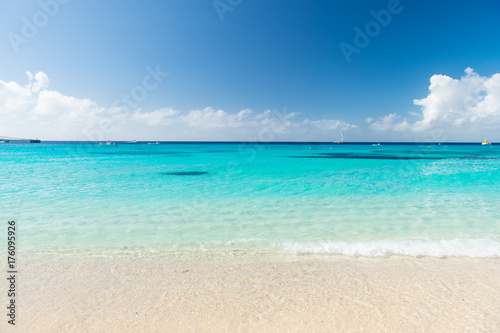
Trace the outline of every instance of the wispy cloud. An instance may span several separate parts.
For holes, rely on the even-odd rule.
[[[168,107],[160,109],[150,112],[142,112],[141,110],[137,110],[130,115],[130,119],[135,121],[144,122],[151,126],[166,125],[172,124],[175,120],[174,116],[180,112]]]
[[[320,130],[325,130],[329,131],[334,130],[341,130],[345,131],[358,128],[358,126],[353,124],[352,124],[339,120],[324,119],[318,120],[311,120],[305,119],[302,123],[305,125],[310,125]]]
[[[406,120],[401,120],[400,121],[401,117],[394,113],[384,116],[379,118],[375,121],[370,120],[371,123],[370,128],[376,131],[388,131],[386,130],[403,131],[409,129],[410,125]]]
[[[15,82],[7,82],[0,80],[0,133],[7,136],[20,137],[38,137],[46,139],[77,140],[133,139],[178,140],[246,140],[258,139],[258,135],[263,131],[272,132],[272,140],[329,140],[338,134],[331,131],[356,129],[358,126],[341,120],[329,119],[314,120],[302,117],[299,112],[282,112],[267,110],[256,112],[250,109],[246,109],[234,112],[229,112],[211,107],[187,111],[181,111],[166,107],[151,111],[146,111],[139,108],[132,110],[128,107],[120,106],[105,107],[90,99],[68,96],[60,92],[49,89],[49,78],[44,72],[33,74],[27,71],[28,83],[23,86]]]
[[[249,115],[253,113],[250,109],[246,109],[234,114],[228,113],[222,110],[216,110],[211,107],[207,107],[202,110],[194,110],[189,112],[185,115],[180,116],[176,121],[184,124],[190,127],[210,129],[211,128],[223,128],[230,127],[235,128],[244,126],[247,120]]]

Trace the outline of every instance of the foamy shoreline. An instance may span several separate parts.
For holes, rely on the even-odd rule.
[[[109,256],[59,255],[25,255],[21,260],[23,268],[20,273],[17,332],[313,332],[352,331],[425,332],[498,331],[500,327],[500,259],[460,258],[365,257],[295,255],[269,252],[233,251],[178,251],[170,253],[134,254]],[[0,327],[2,332],[10,329],[5,320]]]

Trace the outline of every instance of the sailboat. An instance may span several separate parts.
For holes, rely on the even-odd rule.
[[[345,143],[345,141],[343,135],[341,131],[339,131],[340,133],[340,140],[336,141],[333,142],[337,144],[341,144]]]
[[[481,145],[492,145],[492,143],[486,139],[485,138],[484,142],[481,143]]]

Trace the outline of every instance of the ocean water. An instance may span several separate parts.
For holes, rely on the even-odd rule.
[[[28,253],[44,252],[159,251],[166,249],[201,249],[268,250],[304,254],[334,254],[370,256],[402,255],[407,256],[431,256],[500,257],[500,146],[442,144],[384,144],[374,147],[369,144],[293,144],[195,143],[120,143],[116,146],[102,147],[93,143],[61,143],[17,144],[0,144],[0,213],[2,221],[17,220],[19,250]]]

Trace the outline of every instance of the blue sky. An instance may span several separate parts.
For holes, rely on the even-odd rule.
[[[0,7],[0,60],[0,136],[37,136],[45,139],[242,140],[259,139],[264,131],[271,140],[316,141],[336,140],[340,129],[350,141],[416,140],[431,141],[439,131],[442,141],[500,140],[500,87],[500,42],[500,3],[496,1],[348,1],[180,0],[148,1],[41,0],[37,1],[3,1]],[[371,38],[346,60],[341,44],[356,47],[356,27]],[[150,71],[160,72],[160,81],[147,80],[147,90],[143,81]],[[133,96],[132,101],[124,102],[123,96]],[[378,23],[373,13],[386,20]],[[433,90],[429,87],[432,76],[435,83]],[[33,75],[30,85],[27,70]],[[426,101],[414,104],[415,99]]]

